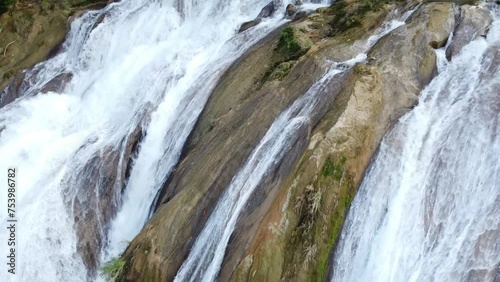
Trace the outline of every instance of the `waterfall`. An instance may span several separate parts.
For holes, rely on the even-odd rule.
[[[15,276],[7,276],[6,271],[0,274],[0,281],[83,281],[92,280],[99,263],[119,254],[130,240],[139,232],[148,217],[150,207],[159,189],[178,159],[183,145],[217,80],[225,69],[253,44],[284,22],[283,13],[286,3],[278,3],[277,12],[252,29],[236,34],[240,24],[256,17],[269,0],[233,1],[123,0],[112,4],[101,10],[87,12],[73,22],[60,52],[48,60],[26,71],[20,98],[0,109],[0,183],[7,183],[7,167],[17,167],[17,255],[18,263]],[[44,91],[44,87],[52,81],[57,81],[62,75],[70,78],[60,91]],[[1,189],[0,203],[7,204],[7,189]],[[0,241],[4,243],[8,235],[3,226],[0,230]],[[7,227],[7,215],[1,212],[0,222]],[[2,265],[8,260],[2,255]]]
[[[367,173],[352,204],[334,255],[332,281],[500,281],[500,164],[499,160],[500,150],[500,11],[492,6],[493,22],[486,39],[481,37],[470,43],[448,64],[440,64],[440,73],[421,94],[418,105],[401,119],[385,137],[376,156]]]
[[[366,60],[366,52],[381,38],[391,31],[404,24],[405,20],[416,10],[416,8],[403,14],[401,18],[387,21],[366,40],[353,47],[361,52],[352,59],[342,62],[326,62],[328,66],[324,75],[308,89],[306,93],[299,98],[288,108],[278,116],[237,174],[233,178],[218,202],[197,239],[190,252],[177,274],[174,281],[215,281],[219,272],[229,240],[237,222],[238,218],[252,194],[261,182],[283,159],[297,141],[301,132],[310,130],[315,124],[325,110],[326,101],[333,101],[336,94],[331,91],[328,86],[337,82],[339,77],[357,63]]]

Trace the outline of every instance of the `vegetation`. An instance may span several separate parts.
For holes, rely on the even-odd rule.
[[[339,163],[337,164],[333,162],[332,162],[330,158],[325,162],[325,164],[322,169],[322,174],[324,177],[333,176],[335,180],[340,180],[344,172],[344,166],[347,160],[347,158],[345,157],[341,157]]]
[[[351,185],[349,181],[344,184],[340,186],[340,190],[337,197],[338,201],[337,205],[333,211],[333,215],[329,216],[330,224],[331,228],[328,236],[326,240],[326,246],[322,248],[318,256],[318,268],[316,274],[316,281],[324,281],[324,277],[328,264],[328,259],[330,252],[334,248],[339,236],[343,226],[348,211],[355,194],[355,189]]]
[[[107,280],[109,282],[113,282],[118,281],[118,279],[122,274],[126,265],[126,261],[119,258],[116,258],[104,264],[101,269],[101,276]]]
[[[294,30],[290,27],[286,27],[282,32],[277,46],[276,51],[286,58],[286,61],[291,60],[297,59],[304,54],[308,50],[304,50],[296,39]]]
[[[336,243],[355,192],[355,187],[346,167],[347,158],[341,155],[336,157],[330,156],[322,167],[317,178],[299,192],[295,199],[293,208],[298,217],[296,226],[289,239],[285,257],[287,261],[284,265],[294,265],[285,274],[284,279],[294,276],[299,272],[307,270],[308,276],[307,281],[324,281],[330,253]],[[298,270],[299,265],[292,264],[292,262],[302,262],[302,270]]]
[[[269,75],[269,79],[274,80],[282,80],[289,72],[293,67],[295,65],[296,61],[288,61],[290,62],[285,62],[278,65],[273,69],[271,69],[271,73]]]
[[[366,13],[379,10],[386,4],[404,2],[403,0],[361,0],[356,3],[348,4],[343,0],[338,0],[340,1],[335,1],[329,9],[329,14],[333,15],[333,18],[330,23],[331,28],[330,37],[343,32],[351,28],[361,25],[361,20]]]
[[[1,14],[7,11],[10,7],[16,3],[16,0],[0,0],[0,14]]]
[[[264,74],[261,80],[261,85],[265,82],[270,79],[272,80],[277,79],[282,79],[286,76],[296,63],[295,61],[302,56],[309,50],[310,46],[303,42],[299,41],[297,37],[296,32],[292,27],[286,27],[282,31],[277,45],[273,52],[273,57],[270,65],[267,70]]]

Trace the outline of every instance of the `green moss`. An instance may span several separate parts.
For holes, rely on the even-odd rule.
[[[396,3],[401,3],[405,1],[401,0],[363,0],[347,4],[344,0],[338,0],[340,1],[335,1],[329,9],[328,13],[334,16],[330,22],[331,29],[330,36],[336,35],[354,27],[360,26],[363,18],[368,12],[372,12],[380,10],[385,4]]]
[[[22,13],[18,15],[18,16],[14,18],[13,27],[13,31],[19,35],[25,38],[26,38],[31,30],[31,28],[33,24],[33,15],[29,13]]]
[[[283,79],[295,65],[294,59],[295,61],[309,51],[310,45],[303,42],[304,40],[300,41],[297,37],[296,32],[292,27],[285,27],[282,31],[277,45],[273,52],[273,55],[270,64],[260,81],[260,86],[270,79]]]
[[[295,65],[296,61],[292,61],[288,62],[285,62],[280,64],[275,67],[269,75],[269,79],[272,80],[282,80],[290,71],[293,67]]]
[[[342,156],[338,162],[338,163],[333,162],[329,157],[322,168],[322,175],[325,177],[330,177],[330,176],[339,181],[344,173],[344,166],[347,160],[343,155],[343,157]]]
[[[303,54],[308,51],[304,49],[296,39],[294,30],[290,27],[286,27],[282,32],[277,46],[276,51],[285,57],[285,61],[298,59]]]
[[[326,246],[319,250],[317,267],[315,274],[315,281],[324,281],[325,276],[328,265],[328,260],[330,252],[332,251],[344,224],[346,216],[351,204],[355,194],[355,191],[350,181],[346,181],[344,185],[341,185],[338,195],[338,202],[333,214],[334,215],[329,216],[331,229],[330,227],[329,231],[329,235],[327,241]]]
[[[118,258],[116,258],[104,264],[101,268],[101,275],[106,281],[111,282],[119,281],[119,278],[122,274],[126,265],[127,264],[125,260]]]
[[[359,16],[356,12],[353,13],[348,11],[346,2],[342,1],[336,1],[331,7],[329,13],[333,14],[333,18],[330,24],[332,29],[330,33],[330,37],[343,32],[353,27],[358,26],[361,24]]]
[[[296,197],[293,208],[295,213],[298,217],[296,226],[288,239],[285,250],[285,268],[286,272],[282,279],[286,280],[299,277],[305,281],[324,281],[329,255],[341,231],[348,210],[355,193],[355,187],[346,167],[347,160],[346,156],[328,157],[316,180],[302,189]]]

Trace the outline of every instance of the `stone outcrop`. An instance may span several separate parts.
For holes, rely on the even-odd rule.
[[[158,281],[171,280],[174,276],[221,194],[255,146],[277,116],[312,84],[321,72],[318,62],[314,60],[299,61],[282,83],[271,81],[261,82],[270,66],[261,63],[272,61],[273,51],[278,43],[279,31],[277,31],[256,46],[227,71],[216,88],[191,135],[180,163],[165,185],[158,210],[143,230],[130,245],[125,254],[131,265],[125,278],[129,281]],[[145,254],[144,249],[150,250]],[[218,152],[213,154],[207,152]]]
[[[482,7],[476,6],[465,5],[460,7],[460,12],[457,17],[457,25],[451,43],[446,51],[446,55],[449,60],[458,53],[459,53],[463,46],[480,36],[485,37],[492,20],[489,11]]]
[[[350,43],[341,43],[345,35],[326,39],[328,24],[318,25],[320,21],[327,22],[333,17],[326,11],[285,28],[270,35],[251,50],[230,68],[218,84],[200,117],[186,145],[181,161],[164,186],[156,213],[130,245],[123,256],[127,262],[127,270],[123,278],[128,281],[160,281],[173,279],[218,199],[244,161],[277,116],[281,112],[308,89],[323,73],[325,60],[343,61],[354,57],[357,53]],[[221,274],[221,280],[232,279],[235,271],[259,228],[258,224],[271,207],[274,200],[283,190],[282,184],[295,169],[295,163],[307,146],[311,134],[306,131],[292,150],[293,154],[285,158],[279,168],[263,181],[244,214],[231,240]],[[336,95],[351,85],[349,77],[356,76],[351,70],[342,80],[333,84],[326,99],[311,121],[309,130],[315,127],[334,101]],[[369,35],[366,31],[374,30],[381,22],[388,10],[382,9],[371,14],[368,20],[362,22],[357,32],[349,33],[365,38]],[[282,46],[294,46],[288,49]],[[286,67],[279,67],[286,63]]]
[[[401,27],[379,41],[367,56],[375,58],[368,64],[358,64],[353,71],[353,75],[345,84],[344,90],[338,95],[329,111],[314,130],[307,149],[283,185],[279,188],[279,192],[260,225],[238,267],[227,280],[244,281],[320,281],[326,277],[329,254],[341,229],[347,210],[364,173],[384,134],[401,115],[416,103],[417,95],[435,74],[435,55],[431,45],[443,45],[454,26],[454,12],[450,4],[433,3],[421,6],[408,21],[406,26]],[[233,242],[236,246],[242,242]]]
[[[296,14],[298,10],[296,6],[292,4],[288,4],[286,8],[286,17],[291,18]]]
[[[450,3],[430,3],[420,7],[404,26],[394,31],[376,44],[369,53],[370,63],[357,65],[330,89],[331,99],[310,123],[310,133],[306,131],[284,162],[262,182],[245,209],[231,238],[219,277],[220,281],[307,281],[323,279],[327,271],[328,256],[340,231],[347,209],[366,168],[384,134],[399,117],[416,103],[418,94],[436,73],[436,56],[433,48],[443,47],[455,25],[454,11]],[[280,36],[276,31],[254,48],[228,70],[217,86],[199,120],[187,144],[179,165],[165,185],[157,212],[128,248],[123,257],[127,262],[126,281],[155,281],[172,280],[222,192],[275,118],[288,105],[311,86],[321,73],[322,62],[326,60],[342,61],[356,56],[357,48],[382,21],[391,7],[373,12],[368,12],[358,24],[338,33],[333,37],[326,37],[325,29],[333,14],[327,10],[291,25],[296,42],[309,41],[308,47],[296,57],[283,54],[278,46],[280,41],[290,31],[285,28]],[[271,75],[277,71],[283,71],[282,75]],[[263,61],[271,64],[262,66]]]
[[[63,41],[67,32],[68,20],[73,14],[77,15],[86,10],[104,7],[109,2],[106,0],[93,0],[81,1],[77,0],[63,1],[35,1],[30,0],[21,2],[5,13],[0,15],[0,108],[16,99],[23,90],[22,86],[24,75],[21,70],[29,68],[51,56],[56,52],[58,47]],[[52,85],[48,89],[52,88],[57,85]],[[8,84],[8,89],[3,90]]]
[[[88,271],[89,279],[95,276],[100,260],[100,253],[104,245],[109,227],[109,222],[116,214],[117,209],[120,205],[122,192],[130,175],[132,161],[137,155],[138,145],[144,136],[142,125],[140,124],[116,147],[106,147],[100,150],[98,154],[91,157],[83,167],[73,167],[70,171],[64,186],[68,187],[63,193],[66,204],[73,213],[78,242],[77,249]],[[83,159],[86,153],[85,145],[75,154],[81,154]],[[93,146],[90,139],[88,146]],[[147,114],[145,120],[149,119]]]

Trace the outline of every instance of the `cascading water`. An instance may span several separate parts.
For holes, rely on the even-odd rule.
[[[147,219],[150,206],[163,181],[177,161],[183,145],[206,101],[217,79],[227,66],[258,40],[284,22],[282,14],[286,3],[280,3],[275,16],[265,20],[253,29],[235,35],[240,24],[255,17],[268,0],[235,1],[175,1],[124,0],[108,5],[104,10],[88,12],[75,20],[59,54],[29,71],[22,86],[22,97],[0,109],[0,167],[4,172],[9,167],[17,167],[18,173],[17,214],[19,219],[17,241],[18,266],[16,276],[8,276],[2,271],[0,281],[12,281],[13,277],[21,281],[85,281],[89,279],[85,260],[77,247],[82,238],[88,238],[96,248],[85,249],[87,259],[94,263],[102,261],[119,254],[129,240],[137,234]],[[39,94],[45,84],[62,74],[71,74],[71,79],[60,93]],[[145,131],[145,137],[139,146],[133,166],[129,172],[126,164],[130,146],[129,142],[138,131]],[[0,232],[0,241],[4,242],[8,235],[3,227]],[[6,189],[1,189],[0,202],[6,203]],[[87,223],[84,234],[73,227]],[[5,174],[1,173],[0,182],[7,183]],[[1,222],[5,226],[7,218],[3,212]],[[117,211],[116,219],[109,226],[109,222]],[[92,223],[84,222],[91,217]],[[114,188],[106,192],[103,188]]]
[[[240,171],[236,174],[220,199],[192,248],[188,257],[184,262],[177,274],[174,281],[214,281],[217,277],[224,257],[228,242],[237,222],[238,218],[250,197],[264,177],[282,160],[300,135],[300,131],[307,130],[311,126],[313,115],[320,111],[318,106],[324,99],[320,96],[328,96],[328,100],[332,101],[335,97],[329,97],[327,86],[331,83],[333,78],[343,73],[357,63],[366,60],[366,53],[379,39],[404,23],[414,10],[404,13],[401,20],[392,20],[387,22],[365,41],[355,47],[361,51],[355,58],[341,63],[333,63],[323,77],[313,84],[305,94],[296,101],[276,119],[252,153]]]
[[[494,20],[486,39],[480,38],[470,43],[447,66],[440,65],[440,73],[421,94],[419,105],[401,119],[395,127],[385,138],[353,202],[335,252],[332,281],[500,281],[500,163],[498,159],[500,148],[500,24],[498,8],[492,8]]]

